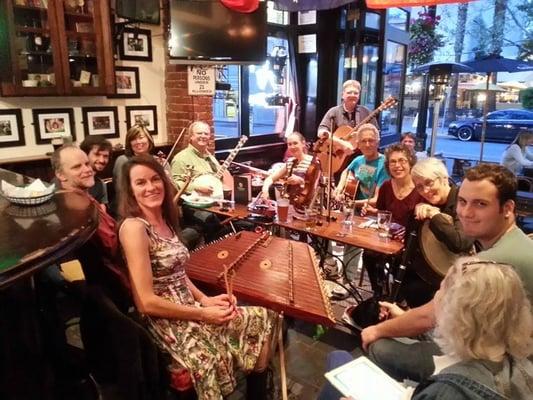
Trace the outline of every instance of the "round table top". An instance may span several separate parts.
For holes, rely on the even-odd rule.
[[[55,194],[49,202],[36,206],[19,206],[11,204],[6,199],[0,198],[0,288],[32,274],[38,270],[57,261],[86,242],[96,230],[98,223],[98,216],[97,209],[87,196],[81,193],[67,192]],[[0,178],[7,177],[3,169],[0,174]]]

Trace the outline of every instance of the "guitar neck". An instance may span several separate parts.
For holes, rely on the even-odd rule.
[[[342,139],[347,140],[351,139],[362,125],[367,123],[371,121],[374,117],[382,111],[396,104],[397,101],[394,98],[390,97],[384,101],[379,107],[374,110],[366,117],[362,120]]]
[[[227,170],[229,166],[240,150],[246,141],[248,137],[244,136],[243,136],[236,146],[230,153],[224,162],[215,175],[217,178],[221,179],[224,174]]]

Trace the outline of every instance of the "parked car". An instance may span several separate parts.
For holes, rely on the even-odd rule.
[[[486,140],[491,141],[498,141],[511,142],[517,135],[525,130],[533,130],[533,112],[521,109],[508,109],[491,112],[487,116]],[[480,140],[483,120],[482,118],[470,118],[450,123],[447,134],[455,136],[460,140],[464,141],[475,140]]]

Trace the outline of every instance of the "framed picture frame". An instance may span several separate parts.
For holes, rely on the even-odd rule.
[[[118,119],[118,108],[113,106],[109,107],[82,107],[82,112],[84,131],[85,136],[92,135],[99,135],[108,138],[117,138],[120,136]]]
[[[24,129],[21,109],[4,109],[0,111],[0,147],[7,147],[24,146],[25,142]]]
[[[158,135],[157,112],[157,107],[150,105],[146,105],[144,106],[125,106],[126,116],[126,125],[128,130],[131,127],[136,124],[143,124],[152,136]]]
[[[63,108],[59,109],[32,109],[35,135],[37,144],[49,144],[55,138],[59,136],[66,137],[70,136],[74,142],[76,139],[74,120],[74,113],[72,108]]]
[[[115,78],[116,94],[106,96],[109,98],[140,98],[140,88],[139,67],[122,67],[117,66],[115,69]]]
[[[119,41],[119,57],[121,60],[142,61],[152,61],[152,54],[151,31],[146,29],[124,28]]]

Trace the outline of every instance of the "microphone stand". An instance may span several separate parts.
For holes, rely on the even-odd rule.
[[[407,266],[411,263],[414,252],[415,246],[417,242],[417,234],[415,231],[411,231],[408,236],[406,242],[405,249],[401,261],[398,272],[395,278],[391,291],[391,297],[390,302],[393,303],[396,301],[403,280],[406,272]]]
[[[329,143],[328,152],[328,171],[327,194],[327,215],[326,220],[328,223],[331,222],[331,210],[332,206],[331,195],[332,180],[333,176],[332,169],[332,162],[333,140],[333,133],[334,129],[333,129],[335,117],[333,115],[330,119],[330,134],[328,139]]]

